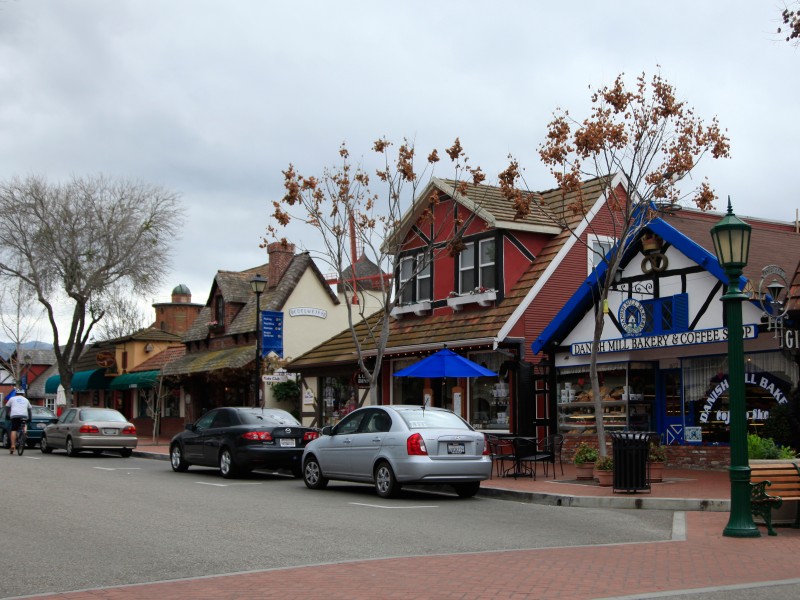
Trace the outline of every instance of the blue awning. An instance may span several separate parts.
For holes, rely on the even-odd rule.
[[[146,371],[122,374],[116,377],[110,382],[110,390],[145,389],[149,389],[154,387],[159,375],[160,371],[155,370],[151,371]]]
[[[71,390],[75,392],[91,390],[103,390],[109,388],[109,378],[105,377],[105,368],[90,370],[73,373]],[[55,375],[48,378],[45,384],[45,394],[55,394],[61,382],[61,375]]]

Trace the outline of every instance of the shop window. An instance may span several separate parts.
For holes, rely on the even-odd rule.
[[[323,423],[330,425],[335,425],[346,415],[358,407],[358,389],[353,383],[352,377],[344,376],[332,376],[320,378],[320,390],[318,396],[322,401]]]
[[[468,243],[459,255],[459,293],[463,294],[471,292],[477,288],[496,289],[495,239],[487,239],[477,242],[477,258],[476,254],[476,243],[472,242]]]
[[[509,374],[507,370],[501,369],[505,356],[495,352],[471,354],[469,359],[497,373],[502,373],[504,377],[481,377],[468,379],[470,391],[469,420],[475,427],[483,429],[494,429],[509,430],[509,398],[510,390],[508,380]]]
[[[688,331],[688,294],[680,294],[674,296],[642,301],[641,303],[645,313],[645,321],[642,335],[658,335],[668,333]]]

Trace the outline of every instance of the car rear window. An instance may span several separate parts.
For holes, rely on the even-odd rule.
[[[50,410],[46,407],[34,406],[32,409],[32,415],[35,416],[47,417],[51,418],[55,418],[55,414]]]
[[[80,411],[79,421],[102,421],[123,422],[127,421],[124,416],[115,410],[97,409],[84,409]]]
[[[301,426],[301,424],[289,413],[285,411],[272,409],[264,409],[266,410],[250,411],[246,412],[242,411],[238,414],[244,424],[253,425],[261,425],[265,424],[274,425]]]
[[[444,428],[451,429],[460,429],[471,430],[471,427],[459,417],[453,413],[449,412],[418,409],[420,410],[406,410],[398,411],[400,415],[410,429]]]

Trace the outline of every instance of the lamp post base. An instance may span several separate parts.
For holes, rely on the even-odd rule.
[[[731,485],[731,507],[729,521],[723,532],[724,536],[741,538],[760,537],[760,533],[753,519],[750,507],[750,499],[751,491],[749,466],[733,466],[729,467],[729,473]]]

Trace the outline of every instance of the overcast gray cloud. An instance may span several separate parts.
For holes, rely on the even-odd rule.
[[[411,137],[424,155],[435,146],[441,150],[459,136],[470,157],[492,177],[503,168],[509,152],[521,160],[529,185],[540,190],[554,185],[535,155],[553,110],[559,106],[582,118],[589,108],[589,87],[610,83],[616,75],[661,72],[704,119],[717,115],[732,140],[732,160],[701,165],[696,178],[707,176],[722,197],[731,194],[737,214],[793,221],[800,203],[790,179],[797,163],[799,54],[775,33],[782,5],[770,2],[734,1],[608,2],[344,1],[243,1],[9,0],[0,5],[0,178],[37,173],[56,181],[77,174],[99,173],[140,179],[181,192],[188,215],[163,297],[178,283],[188,284],[196,301],[204,302],[216,269],[243,269],[265,261],[258,244],[267,224],[269,201],[282,195],[281,172],[291,161],[304,173],[317,173],[335,161],[339,144],[346,140],[355,157],[369,153],[370,142],[384,135],[394,140]]]

